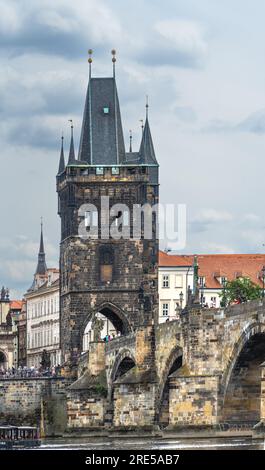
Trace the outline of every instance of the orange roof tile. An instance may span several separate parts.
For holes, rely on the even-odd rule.
[[[199,268],[199,276],[204,277],[206,288],[221,288],[221,285],[217,278],[220,277],[225,277],[230,281],[239,276],[249,277],[252,281],[261,286],[262,286],[261,273],[262,268],[265,264],[265,254],[209,254],[203,255],[197,255]],[[172,255],[159,251],[159,267],[190,266],[193,264],[194,255]]]
[[[19,300],[14,300],[10,302],[10,308],[14,310],[20,310],[22,307],[23,302]]]

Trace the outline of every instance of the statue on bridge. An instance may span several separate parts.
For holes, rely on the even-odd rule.
[[[101,331],[103,330],[104,326],[104,320],[97,317],[97,314],[94,314],[93,317],[91,325],[92,330],[94,333],[94,341],[97,342],[101,341]]]

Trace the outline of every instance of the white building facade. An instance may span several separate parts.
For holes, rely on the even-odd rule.
[[[40,368],[44,349],[49,355],[51,366],[61,365],[60,342],[60,311],[59,288],[59,269],[49,269],[46,267],[42,228],[41,233],[40,248],[38,256],[38,265],[34,276],[34,280],[32,285],[25,295],[26,304],[27,332],[26,336],[27,340],[27,366],[30,367]]]
[[[263,287],[262,269],[265,264],[265,254],[208,254],[206,255],[197,255],[198,269],[199,301],[202,306],[208,308],[220,308],[221,298],[222,292],[227,281],[243,277],[247,277],[260,287]],[[177,319],[179,314],[179,308],[184,308],[187,303],[189,289],[193,292],[194,276],[194,269],[195,255],[173,255],[160,251],[159,254],[159,323],[172,320]]]

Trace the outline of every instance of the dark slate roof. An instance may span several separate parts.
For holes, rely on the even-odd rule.
[[[140,163],[147,164],[158,164],[156,159],[150,128],[148,118],[146,118],[142,139],[139,152],[140,154]]]
[[[47,271],[47,268],[45,259],[45,255],[43,238],[43,234],[42,225],[41,227],[40,246],[38,256],[38,262],[36,271],[35,275],[36,274],[44,275]]]
[[[59,164],[58,175],[62,173],[65,169],[65,164],[64,153],[63,140],[63,136],[62,139],[61,148],[60,159]]]
[[[69,152],[68,165],[71,164],[75,163],[76,159],[75,161],[75,155],[74,142],[73,135],[73,131],[72,129],[71,134],[70,148]]]
[[[92,78],[89,82],[86,98],[80,142],[79,153],[78,159],[87,162],[88,164],[109,165],[122,164],[125,160],[125,149],[118,95],[116,85],[115,78]]]
[[[126,152],[125,161],[125,163],[130,163],[135,164],[139,163],[140,159],[140,155],[139,152]]]

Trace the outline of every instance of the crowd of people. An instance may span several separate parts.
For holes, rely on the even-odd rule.
[[[57,366],[53,366],[48,368],[42,368],[44,367],[37,368],[33,366],[31,367],[24,366],[24,367],[19,366],[18,368],[13,367],[8,369],[0,368],[0,378],[26,378],[35,377],[33,378],[40,377],[51,377],[60,376],[61,372],[61,367],[62,366],[58,365]]]
[[[102,340],[105,342],[109,342],[118,337],[122,335],[120,334],[122,333],[118,332],[116,337],[113,333],[113,335],[108,335],[110,334],[105,335]]]

